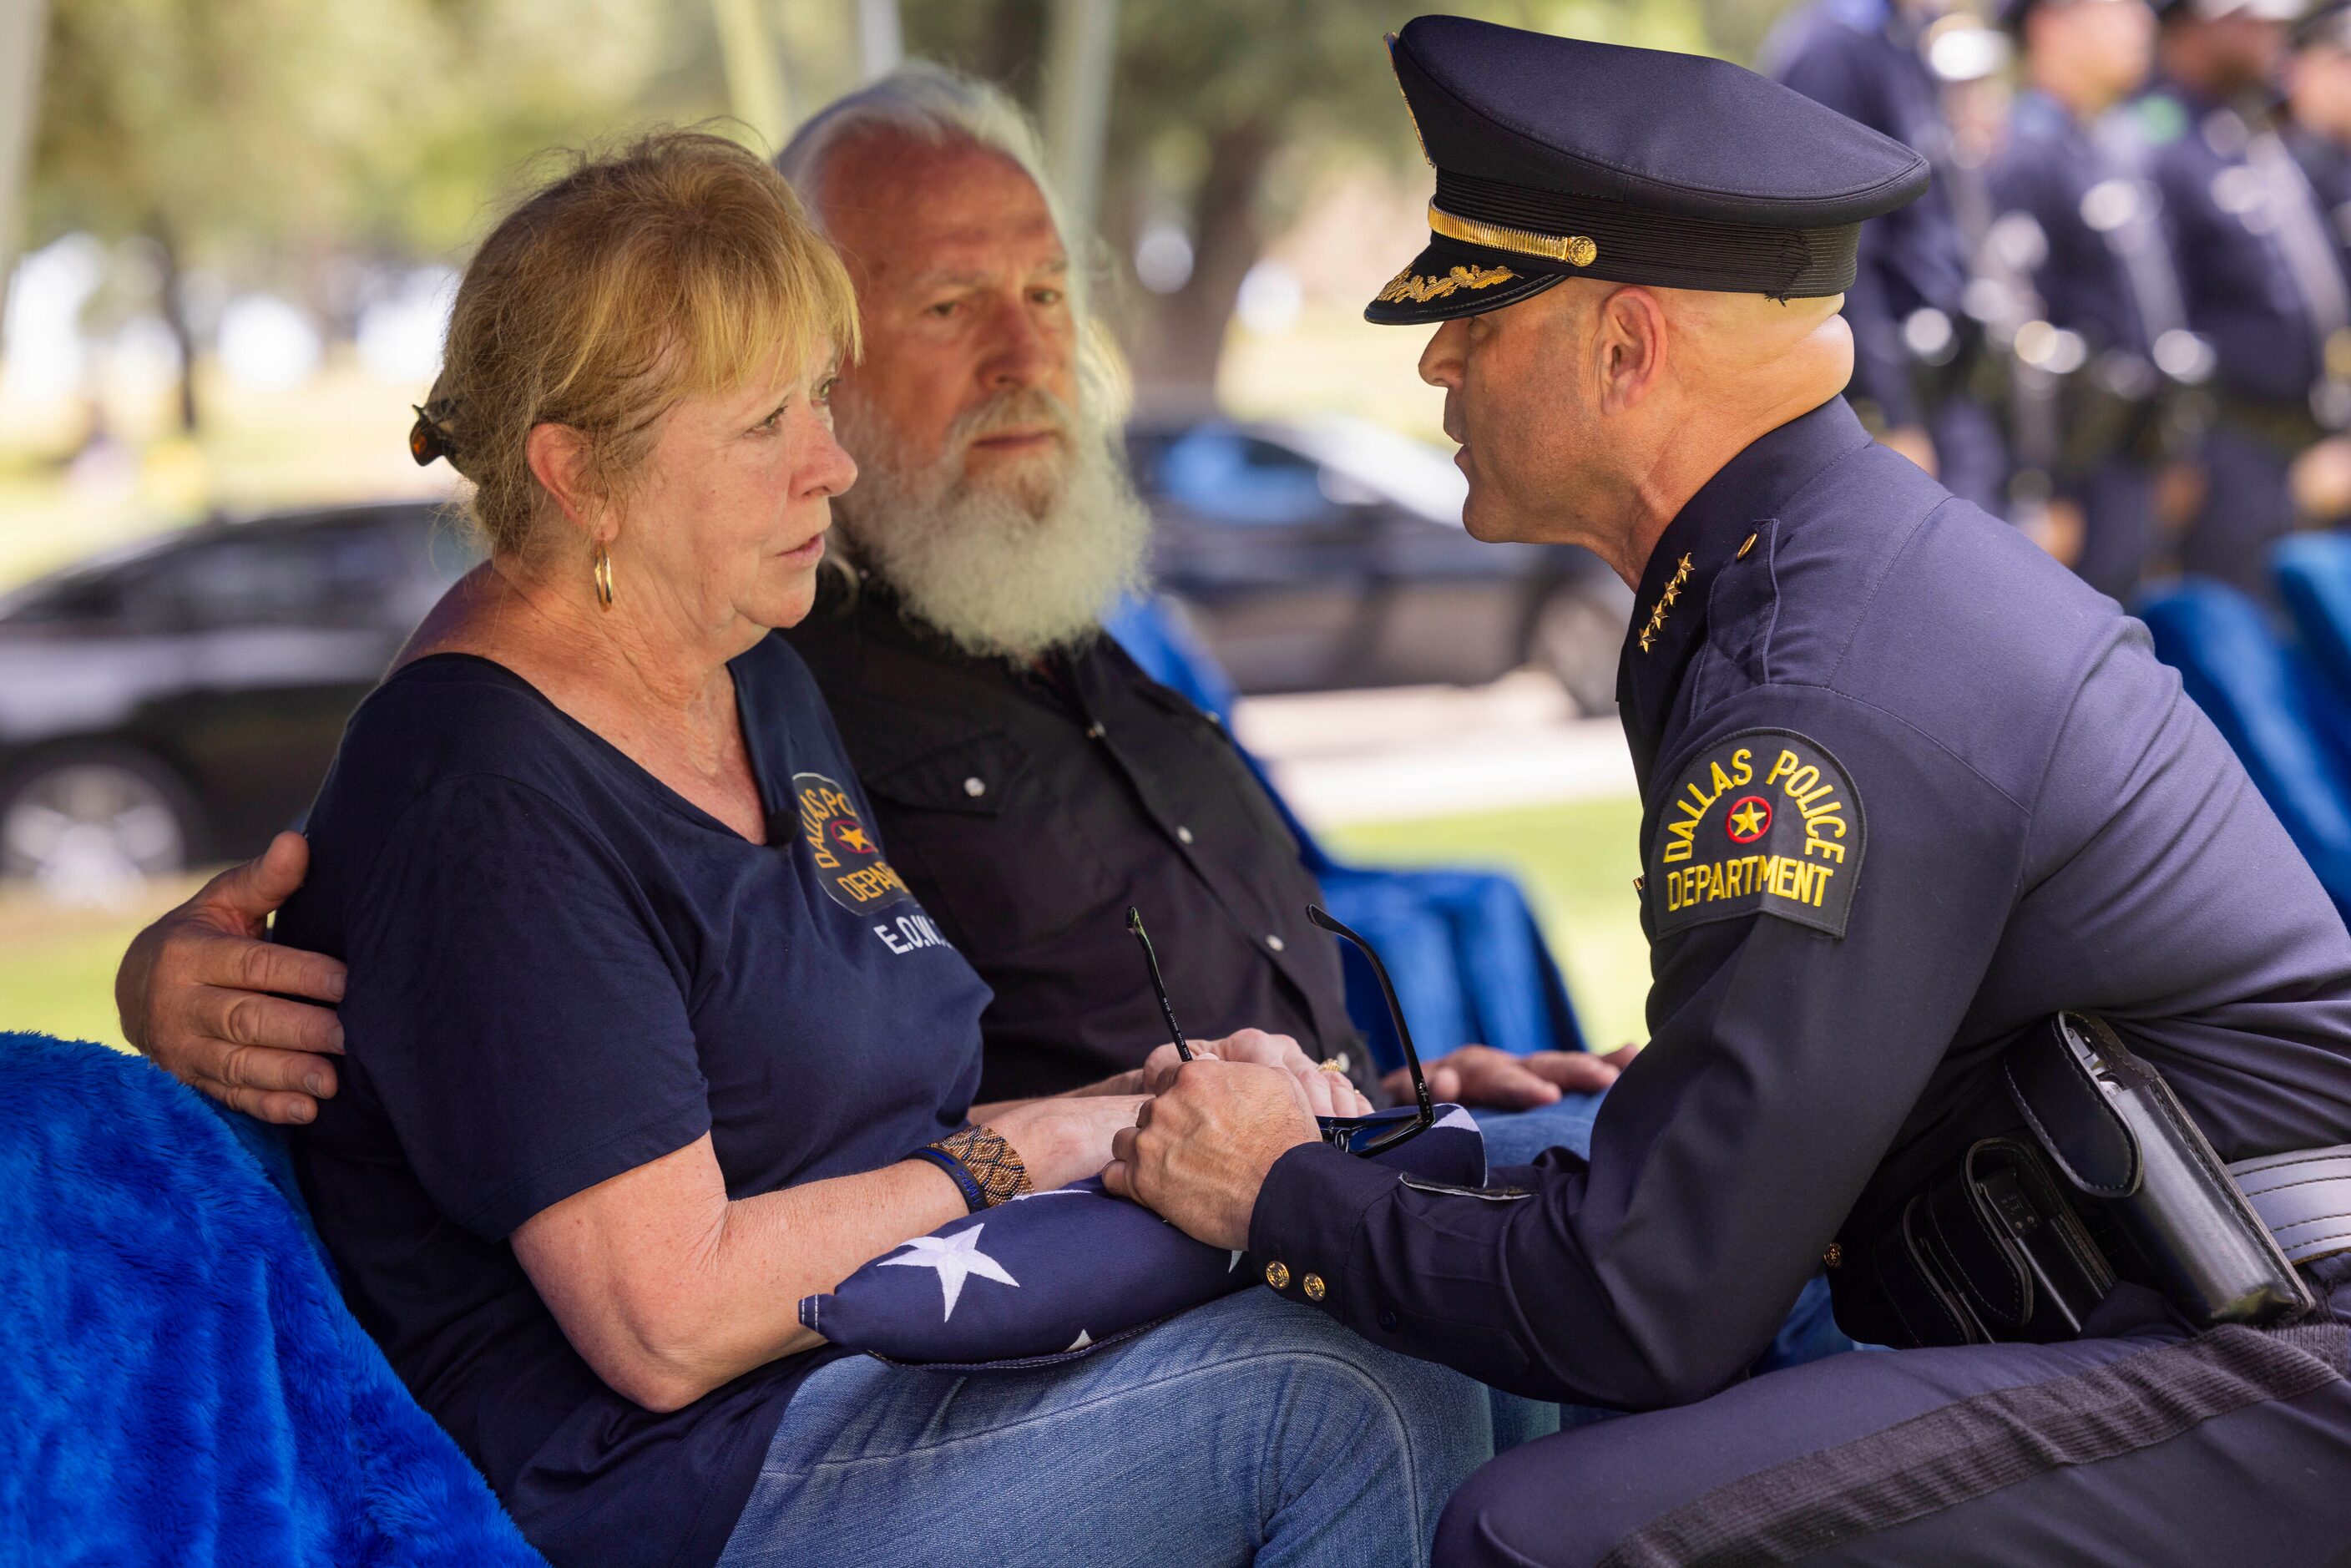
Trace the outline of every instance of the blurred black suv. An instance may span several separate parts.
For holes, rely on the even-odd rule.
[[[101,555],[0,598],[0,877],[33,879],[67,896],[104,896],[110,888],[204,862],[251,855],[305,810],[324,776],[349,714],[377,681],[422,614],[477,555],[440,507],[415,502],[216,521]]]
[[[1436,449],[1363,421],[1329,417],[1311,421],[1146,423],[1131,426],[1127,441],[1136,487],[1156,517],[1155,572],[1162,590],[1182,601],[1203,642],[1244,694],[1420,684],[1484,684],[1526,664],[1552,673],[1585,716],[1614,716],[1615,673],[1633,595],[1597,557],[1575,546],[1479,543],[1461,525],[1467,483],[1457,465]]]

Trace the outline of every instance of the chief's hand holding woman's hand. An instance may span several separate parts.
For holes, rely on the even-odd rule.
[[[1257,1065],[1280,1071],[1294,1080],[1311,1115],[1349,1116],[1367,1114],[1374,1108],[1340,1071],[1322,1066],[1308,1056],[1294,1038],[1247,1028],[1223,1039],[1191,1043],[1196,1059]],[[1160,1046],[1147,1059],[1143,1071],[1144,1088],[1151,1094],[1165,1093],[1184,1064],[1172,1044]]]
[[[1146,1098],[1137,1095],[1057,1096],[1022,1103],[992,1113],[989,1124],[1014,1146],[1036,1190],[1042,1191],[1080,1181],[1102,1172],[1111,1157],[1113,1135],[1131,1129]]]
[[[1313,1111],[1297,1077],[1280,1069],[1245,1062],[1204,1059],[1178,1065],[1165,1091],[1142,1106],[1132,1125],[1115,1135],[1113,1163],[1102,1173],[1108,1190],[1145,1205],[1199,1241],[1228,1249],[1245,1249],[1256,1197],[1272,1164],[1291,1148],[1319,1140]]]

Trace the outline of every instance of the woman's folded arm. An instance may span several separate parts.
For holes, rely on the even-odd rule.
[[[525,1220],[510,1237],[517,1257],[575,1348],[610,1387],[651,1410],[674,1411],[756,1366],[818,1344],[820,1337],[799,1325],[797,1308],[802,1297],[831,1290],[864,1262],[966,1212],[960,1191],[944,1171],[926,1160],[908,1160],[871,1172],[815,1181],[731,1200],[707,1134],[683,1147],[567,1197]],[[1139,1100],[1129,1095],[1043,1100],[991,1108],[992,1124],[1018,1150],[1039,1188],[1062,1185],[1100,1171],[1115,1131],[1133,1123]]]
[[[820,1343],[797,1319],[799,1300],[832,1288],[864,1261],[964,1212],[962,1197],[944,1171],[920,1160],[730,1201],[707,1134],[683,1148],[580,1191],[528,1218],[511,1237],[517,1258],[576,1349],[611,1388],[650,1410],[674,1411],[752,1368]]]

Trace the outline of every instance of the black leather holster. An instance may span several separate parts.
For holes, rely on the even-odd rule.
[[[2273,1323],[2315,1309],[2314,1297],[2158,1072],[2129,1051],[2101,1019],[2063,1012],[2039,1025],[2003,1054],[2000,1073],[2026,1132],[1976,1141],[1955,1168],[1921,1186],[1865,1249],[1876,1285],[1916,1345],[2061,1341],[2079,1335],[2090,1312],[2124,1280],[2158,1289],[2192,1325]]]

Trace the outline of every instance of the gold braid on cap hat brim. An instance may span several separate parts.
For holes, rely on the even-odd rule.
[[[1427,209],[1428,225],[1433,233],[1454,240],[1525,255],[1548,257],[1577,267],[1589,267],[1598,256],[1597,242],[1584,235],[1560,236],[1462,217],[1443,210],[1432,203]]]

